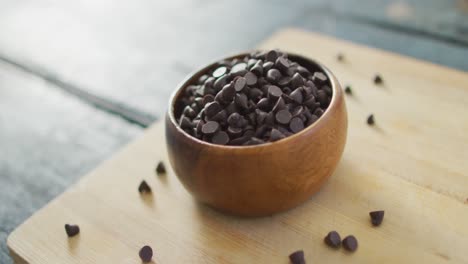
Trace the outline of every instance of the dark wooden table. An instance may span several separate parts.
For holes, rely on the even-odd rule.
[[[221,0],[173,1],[166,3],[159,1],[48,1],[0,0],[0,259],[0,263],[11,263],[5,241],[8,234],[19,224],[84,174],[142,132],[144,128],[164,114],[167,98],[177,83],[188,73],[201,65],[226,54],[251,48],[280,28],[293,26],[315,31],[468,71],[468,1],[409,0],[361,1],[342,0],[330,2],[326,0],[284,1],[280,0],[238,1]]]

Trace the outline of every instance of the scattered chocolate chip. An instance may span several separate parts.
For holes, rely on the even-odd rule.
[[[289,258],[292,264],[306,264],[303,250],[298,250],[289,255]]]
[[[374,83],[377,84],[382,84],[383,82],[383,81],[382,77],[378,74],[376,74],[374,78]]]
[[[161,161],[157,164],[156,171],[158,175],[163,174],[167,173],[166,172],[166,169],[164,163]],[[203,123],[202,120],[201,123]]]
[[[147,245],[146,245],[142,247],[139,252],[139,256],[142,261],[146,263],[151,262],[153,255],[153,251],[151,247]]]
[[[345,88],[345,93],[351,95],[352,93],[352,91],[351,86],[347,85]]]
[[[302,104],[303,100],[303,98],[302,91],[300,89],[296,89],[289,94],[289,95],[292,100],[298,104]]]
[[[339,234],[335,231],[330,231],[324,239],[324,242],[329,246],[333,248],[339,248],[341,244],[341,238]]]
[[[372,114],[370,114],[367,119],[367,124],[372,126],[373,124],[374,126],[375,122],[374,115]]]
[[[378,226],[382,223],[384,216],[384,211],[382,210],[378,210],[380,211],[373,211],[369,213],[371,220],[372,225],[374,226]]]
[[[150,187],[145,180],[142,180],[138,188],[138,191],[141,193],[151,193],[151,189]]]
[[[350,236],[345,237],[342,242],[344,248],[349,251],[353,252],[357,249],[358,245],[358,241],[357,240],[353,235],[348,235]]]
[[[65,230],[68,237],[73,237],[77,235],[78,233],[79,235],[80,229],[78,225],[75,225],[65,224]]]
[[[338,53],[337,56],[337,60],[341,62],[344,61],[344,55],[342,53]]]

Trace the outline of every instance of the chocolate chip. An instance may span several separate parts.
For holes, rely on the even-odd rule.
[[[216,81],[214,83],[213,88],[217,91],[221,90],[226,84],[227,82],[228,76],[226,75],[224,75],[216,79]]]
[[[317,108],[316,110],[315,108],[314,115],[315,115],[319,117],[321,117],[322,116],[324,112],[323,109],[319,108]]]
[[[247,62],[247,69],[251,69],[258,61],[257,59],[250,58],[252,59],[248,59]]]
[[[256,116],[256,123],[259,125],[261,125],[265,123],[265,120],[267,116],[267,113],[258,109],[255,110]]]
[[[253,99],[256,99],[260,98],[263,94],[263,93],[260,89],[256,88],[251,88],[253,89],[250,89],[249,93],[249,97]]]
[[[271,130],[270,137],[270,141],[276,141],[281,139],[285,137],[283,133],[278,130],[274,128]]]
[[[255,74],[257,76],[261,76],[263,73],[263,64],[261,60],[260,60],[251,68],[251,72]]]
[[[268,70],[266,78],[269,82],[273,83],[277,83],[282,76],[279,70],[273,68],[269,70]]]
[[[227,121],[230,126],[236,127],[240,127],[241,120],[242,116],[238,113],[234,112],[236,113],[232,113],[228,118]]]
[[[304,77],[308,77],[311,74],[309,70],[308,71],[305,67],[299,66],[298,65],[297,70],[299,73],[300,74]]]
[[[383,81],[382,77],[378,74],[376,74],[374,78],[374,83],[377,84],[382,84],[383,82]]]
[[[341,238],[339,234],[335,231],[330,231],[324,239],[324,242],[329,246],[333,248],[339,248],[341,244]]]
[[[229,126],[227,130],[228,133],[233,137],[237,137],[241,135],[243,131],[242,128],[238,127]]]
[[[255,137],[253,137],[245,143],[243,144],[246,145],[257,145],[265,143],[265,141]]]
[[[344,61],[344,55],[342,53],[338,53],[337,56],[337,60],[341,62]]]
[[[246,84],[250,86],[252,86],[256,84],[258,79],[256,75],[255,74],[251,72],[247,72],[244,77],[245,77],[246,81]]]
[[[347,85],[345,88],[345,93],[351,95],[352,93],[352,91],[351,86]]]
[[[142,180],[138,188],[138,191],[141,193],[151,193],[151,189],[150,187],[145,180]]]
[[[227,72],[227,68],[223,66],[220,67],[219,67],[213,72],[212,76],[215,78],[221,77],[222,76]]]
[[[275,66],[281,71],[286,72],[290,65],[290,64],[287,58],[283,57],[278,57],[275,62]]]
[[[370,114],[367,119],[367,124],[372,126],[373,125],[375,124],[375,119],[373,114]]]
[[[205,115],[210,118],[217,114],[222,109],[219,103],[215,101],[207,104],[204,109],[205,109]]]
[[[343,239],[342,243],[344,248],[349,251],[353,252],[357,249],[358,245],[358,241],[357,240],[353,235],[350,235]]]
[[[292,264],[306,264],[303,250],[299,250],[294,252],[289,255],[289,258]]]
[[[373,211],[369,213],[371,220],[372,225],[374,226],[378,226],[382,223],[384,216],[384,211],[382,210],[378,210],[380,211]]]
[[[246,73],[247,64],[242,62],[242,63],[235,64],[231,69],[231,74],[238,76],[242,75]]]
[[[236,94],[236,90],[234,86],[234,85],[229,84],[224,86],[221,92],[224,102],[231,102]]]
[[[236,94],[235,100],[235,104],[240,108],[243,109],[247,109],[248,107],[248,99],[246,95],[244,94]]]
[[[273,101],[275,101],[283,94],[282,90],[278,87],[274,85],[270,85],[269,87],[268,85],[268,98]]]
[[[331,96],[332,94],[332,90],[329,86],[325,85],[322,87],[322,90],[326,92],[327,96]]]
[[[320,72],[316,72],[313,74],[312,81],[319,83],[323,83],[327,81],[328,79],[326,75],[324,73]]]
[[[73,237],[77,235],[78,233],[79,235],[80,229],[78,225],[75,225],[65,224],[65,230],[68,237]]]
[[[292,78],[291,83],[292,87],[295,88],[299,87],[304,85],[304,80],[302,76],[298,73],[295,73]]]
[[[227,114],[225,110],[222,110],[216,114],[212,119],[214,121],[216,121],[222,124],[226,122],[227,118]]]
[[[179,126],[183,129],[188,129],[192,127],[192,124],[188,118],[184,116],[182,116],[179,121]]]
[[[264,111],[268,111],[270,108],[270,104],[268,98],[263,98],[260,100],[259,101],[256,106],[260,109]]]
[[[210,94],[206,94],[208,95],[203,96],[202,101],[202,105],[204,106],[209,103],[214,101],[214,96]]]
[[[289,94],[291,95],[289,95],[292,100],[298,104],[302,104],[303,100],[303,96],[301,91],[300,89],[296,89]]]
[[[263,64],[263,70],[264,72],[268,72],[268,70],[270,70],[274,65],[274,63],[269,61],[264,63]]]
[[[308,117],[307,126],[308,126],[312,124],[318,120],[318,116],[314,115],[310,115],[312,116],[309,118]]]
[[[295,117],[291,119],[289,126],[292,132],[294,133],[298,133],[300,131],[304,129],[304,124],[303,120],[299,117]]]
[[[156,173],[159,175],[164,174],[166,173],[166,169],[164,164],[161,160],[160,162],[158,162],[156,169]],[[203,121],[199,121],[202,123],[203,123]]]
[[[288,124],[290,121],[292,117],[291,113],[287,110],[281,110],[277,112],[275,116],[277,122],[281,124]]]
[[[275,62],[275,60],[276,60],[278,56],[278,52],[275,50],[271,50],[267,52],[265,56],[265,59],[270,62]]]
[[[139,252],[139,256],[142,261],[146,263],[151,262],[153,255],[153,251],[151,247],[147,245],[146,245],[142,247]]]
[[[214,121],[210,121],[206,123],[202,126],[202,133],[206,135],[211,135],[215,133],[219,130],[220,127],[218,122]]]
[[[320,103],[321,106],[323,107],[327,105],[328,103],[328,97],[325,91],[321,90],[320,90],[317,92],[318,96],[317,98]]]
[[[277,112],[280,110],[282,110],[286,108],[284,100],[282,97],[279,97],[272,109],[272,112],[276,113]]]
[[[223,131],[219,131],[214,135],[212,139],[212,143],[222,145],[226,145],[229,141],[229,137],[227,133]]]
[[[255,132],[255,136],[258,138],[262,138],[264,136],[268,129],[268,126],[266,125],[262,125],[257,128]]]
[[[283,76],[283,78],[282,76],[278,82],[278,85],[282,87],[284,87],[290,85],[291,83],[292,78],[288,76]]]
[[[240,77],[236,79],[234,83],[234,87],[235,91],[239,92],[242,91],[245,86],[246,86],[247,82],[246,78],[242,77]]]

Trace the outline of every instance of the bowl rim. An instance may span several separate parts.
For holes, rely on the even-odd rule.
[[[329,105],[319,119],[299,132],[274,142],[266,142],[262,144],[242,146],[232,145],[224,145],[214,144],[197,138],[189,134],[181,128],[176,121],[174,112],[175,101],[184,88],[191,84],[191,80],[197,75],[206,71],[215,66],[218,61],[229,60],[240,57],[245,56],[257,51],[266,51],[266,49],[255,49],[241,52],[233,55],[225,56],[220,59],[215,60],[191,72],[177,85],[175,90],[171,94],[169,101],[169,106],[167,112],[167,116],[174,127],[187,139],[202,145],[208,147],[224,150],[245,150],[254,149],[256,150],[273,146],[277,146],[281,144],[286,144],[300,136],[318,128],[321,127],[330,114],[332,109],[339,103],[338,93],[341,93],[339,84],[337,79],[327,67],[313,59],[296,53],[283,50],[280,51],[287,53],[288,56],[297,57],[307,61],[310,63],[315,65],[325,73],[330,83],[332,91],[332,97]]]

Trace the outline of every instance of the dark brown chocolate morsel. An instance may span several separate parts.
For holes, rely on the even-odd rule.
[[[306,264],[303,250],[299,250],[294,252],[289,255],[289,258],[292,264]]]
[[[330,231],[324,239],[324,242],[329,246],[333,248],[339,248],[341,245],[341,238],[339,234],[335,231]]]
[[[153,251],[151,247],[147,245],[145,245],[140,249],[139,254],[140,259],[145,263],[147,263],[151,262],[153,255]]]
[[[156,168],[156,172],[159,176],[160,174],[164,174],[166,173],[166,169],[164,164],[161,160],[160,163],[159,161]],[[203,121],[199,121],[202,123],[203,123]]]
[[[356,238],[352,235],[348,235],[350,236],[345,237],[342,242],[344,248],[349,251],[354,252],[358,247],[358,242]]]
[[[369,213],[371,220],[372,225],[374,226],[378,226],[382,223],[384,216],[384,211],[382,210],[378,210],[380,211],[373,211]]]
[[[277,112],[275,116],[276,121],[281,124],[288,124],[290,121],[292,117],[291,113],[287,110],[285,109]]]
[[[79,235],[80,229],[78,225],[65,224],[65,230],[68,237],[73,237],[77,235],[78,233]]]

